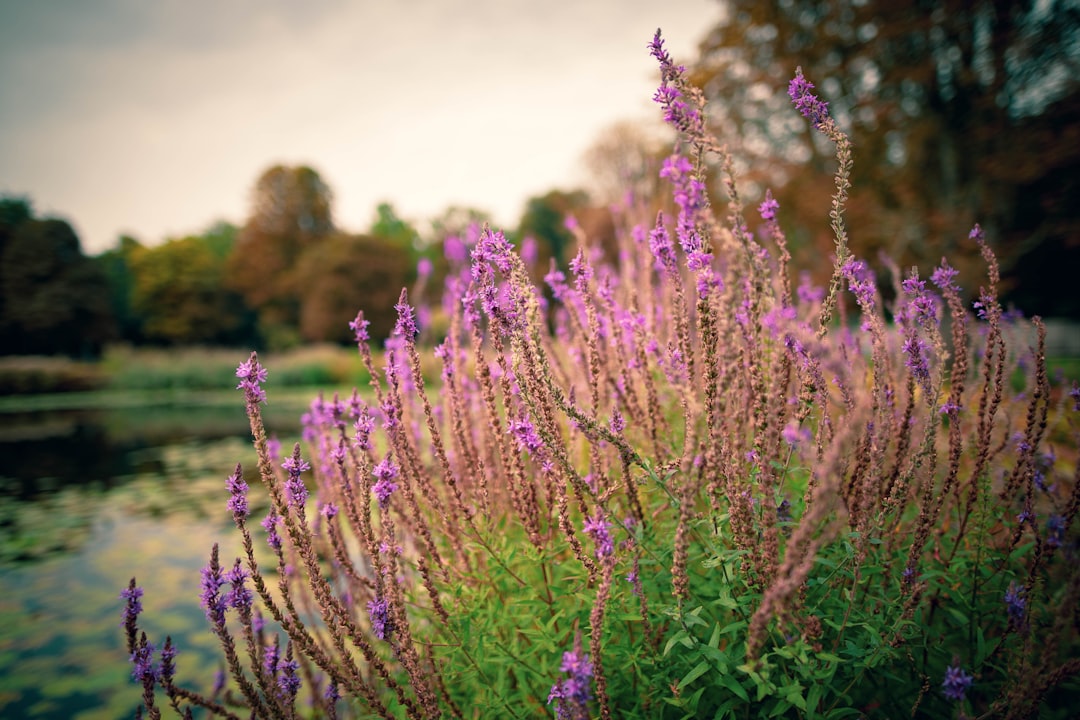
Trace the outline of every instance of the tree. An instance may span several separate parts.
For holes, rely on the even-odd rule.
[[[586,151],[583,160],[590,172],[599,200],[607,204],[617,203],[625,200],[628,193],[632,193],[635,201],[651,202],[658,197],[660,190],[659,170],[665,152],[670,152],[672,140],[666,128],[652,128],[639,123],[621,121],[604,130]]]
[[[567,191],[551,190],[544,195],[530,198],[527,202],[525,211],[519,222],[517,233],[518,238],[532,237],[539,245],[538,268],[548,268],[549,258],[553,258],[558,266],[565,267],[570,260],[569,251],[575,241],[572,233],[565,225],[566,217],[589,206],[589,196],[582,190]]]
[[[4,337],[3,352],[9,354],[49,354],[60,353],[82,357],[97,356],[106,342],[114,336],[114,327],[109,305],[107,281],[99,266],[82,254],[79,239],[67,221],[52,219],[27,219],[29,215],[21,215],[21,221],[8,229],[0,262]]]
[[[137,239],[123,234],[119,238],[115,247],[104,252],[94,259],[106,278],[109,289],[110,303],[120,339],[127,342],[138,343],[143,342],[142,319],[133,306],[132,300],[134,281],[132,267],[133,257],[144,249]]]
[[[228,284],[240,292],[249,306],[257,312],[262,331],[284,343],[295,334],[299,325],[300,305],[296,268],[301,255],[330,236],[334,231],[331,190],[315,170],[307,166],[291,167],[279,165],[266,170],[260,177],[254,189],[251,212],[229,256],[228,269]]]
[[[402,288],[411,285],[415,279],[415,267],[408,248],[393,240],[365,235],[337,234],[305,252],[297,268],[297,275],[301,296],[300,333],[305,340],[352,343],[355,339],[348,325],[361,309],[370,323],[369,334],[374,341],[388,337],[396,319],[394,307]]]
[[[222,225],[210,228],[206,234],[175,239],[153,248],[138,247],[132,251],[130,260],[132,308],[142,320],[142,331],[148,340],[169,345],[212,344],[231,344],[250,341],[252,332],[250,319],[240,297],[224,285],[226,247],[222,246]]]
[[[841,125],[850,130],[857,151],[849,222],[854,248],[872,261],[881,248],[905,264],[935,265],[943,254],[956,258],[974,221],[980,223],[995,242],[1006,270],[1020,268],[1020,258],[1036,247],[1054,247],[1078,257],[1080,182],[1080,41],[1080,9],[1064,2],[964,0],[791,0],[781,3],[725,0],[723,20],[706,36],[692,77],[711,100],[712,119],[753,168],[767,168],[749,176],[757,185],[772,184],[783,206],[822,192],[831,167],[831,150],[812,137],[806,123],[789,109],[784,90],[797,65],[815,83]]]

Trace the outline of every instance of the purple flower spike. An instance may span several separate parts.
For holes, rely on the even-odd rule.
[[[349,321],[349,326],[354,332],[355,340],[358,345],[363,345],[369,342],[368,328],[371,322],[364,319],[361,311],[353,321]]]
[[[597,559],[602,560],[614,554],[614,545],[609,531],[612,526],[606,519],[602,510],[598,508],[594,517],[586,520],[584,524],[584,532],[592,538],[596,544],[596,548],[595,552]]]
[[[306,502],[308,491],[300,475],[311,468],[310,464],[303,460],[300,456],[300,446],[298,442],[294,447],[293,455],[282,462],[282,467],[287,471],[289,476],[285,484],[286,492],[293,506],[298,509],[303,508]]]
[[[779,203],[771,196],[771,191],[767,189],[764,200],[759,206],[759,213],[763,220],[768,221],[774,221],[776,213],[779,208]]]
[[[1026,607],[1025,587],[1013,581],[1009,586],[1004,597],[1008,616],[1011,622],[1016,626],[1022,625]]]
[[[966,692],[971,686],[974,678],[955,663],[947,669],[945,675],[942,685],[945,697],[954,701],[963,701],[966,696]]]
[[[419,334],[419,331],[412,306],[408,304],[406,291],[403,288],[398,302],[395,306],[398,316],[394,330],[394,335],[402,337],[410,341]]]
[[[373,599],[367,603],[371,624],[372,632],[379,640],[386,640],[392,632],[393,628],[393,624],[390,612],[389,604],[383,599]]]
[[[238,366],[236,374],[240,381],[236,389],[244,390],[246,398],[249,403],[255,404],[266,401],[266,393],[261,387],[261,383],[265,382],[269,372],[258,363],[257,355],[253,352],[247,361]]]
[[[789,84],[789,96],[796,109],[818,129],[829,119],[828,107],[827,103],[822,101],[811,92],[815,86],[803,76],[802,69],[798,66],[795,76]]]
[[[593,666],[587,653],[583,652],[580,633],[575,636],[574,651],[564,653],[560,670],[568,675],[554,684],[549,694],[548,703],[555,703],[557,717],[561,719],[588,717],[587,705],[591,696],[591,682],[593,675]]]
[[[130,622],[134,622],[142,611],[142,605],[140,599],[143,595],[143,589],[135,585],[133,579],[131,584],[120,593],[120,598],[126,600],[123,616],[125,625]]]
[[[226,485],[230,495],[227,505],[228,509],[233,513],[234,520],[239,523],[249,515],[249,509],[247,497],[248,486],[243,478],[241,465],[238,463],[233,474],[228,477],[226,481]]]
[[[216,626],[224,625],[225,620],[225,613],[227,606],[226,599],[221,590],[226,582],[221,570],[218,560],[218,547],[216,543],[213,547],[209,564],[201,570],[202,579],[200,599],[208,620]]]
[[[388,508],[391,495],[398,489],[398,485],[391,481],[398,475],[398,469],[392,462],[388,456],[377,465],[372,471],[377,480],[372,489],[378,501],[379,507],[384,510]]]
[[[249,609],[254,599],[253,591],[245,586],[248,575],[242,566],[241,561],[238,557],[232,569],[225,573],[224,580],[230,583],[232,588],[223,599],[224,603],[230,607],[238,609]]]

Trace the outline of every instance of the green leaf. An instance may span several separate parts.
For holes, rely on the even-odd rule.
[[[683,677],[678,686],[680,691],[710,670],[709,664],[705,661],[701,661],[698,665],[693,668],[689,673]]]
[[[721,631],[719,623],[716,623],[708,644],[708,646],[714,649],[718,648],[721,635]]]
[[[736,678],[729,674],[722,672],[719,676],[719,681],[722,685],[740,698],[744,702],[749,702],[749,695]]]
[[[788,710],[792,705],[788,702],[782,699],[779,699],[776,705],[767,717],[778,717]]]

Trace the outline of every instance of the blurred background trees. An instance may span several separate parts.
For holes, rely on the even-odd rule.
[[[760,192],[769,185],[791,222],[792,240],[807,254],[831,249],[826,222],[812,222],[826,213],[833,153],[789,107],[786,84],[800,65],[855,143],[855,164],[849,218],[854,250],[874,262],[880,249],[904,265],[935,266],[945,254],[959,265],[976,265],[966,234],[975,222],[982,224],[1002,261],[1015,300],[1030,313],[1080,316],[1080,297],[1070,289],[1065,275],[1080,265],[1080,93],[1080,6],[1061,1],[917,0],[789,0],[775,3],[722,0],[723,18],[702,40],[700,57],[692,67],[693,81],[705,89],[714,125],[746,165],[746,176]],[[979,273],[962,266],[969,290]]]
[[[0,198],[0,346],[5,354],[48,354],[56,352],[84,358],[97,357],[106,341],[116,337],[106,276],[95,261],[83,255],[78,237],[66,220],[35,218],[28,200],[21,198]]]
[[[306,166],[291,167],[276,165],[265,171],[258,179],[252,194],[251,212],[239,234],[227,262],[228,285],[240,293],[249,307],[256,312],[260,333],[273,346],[286,346],[298,342],[301,289],[297,272],[300,256],[333,234],[335,230],[332,215],[332,192],[316,170]]]
[[[945,255],[961,270],[963,287],[972,295],[985,278],[982,262],[966,237],[975,221],[983,226],[1003,265],[1008,298],[1028,313],[1080,319],[1080,295],[1071,288],[1080,260],[1080,6],[1058,0],[782,0],[773,3],[721,0],[722,20],[703,35],[699,57],[686,59],[693,81],[706,90],[712,124],[738,161],[744,198],[755,204],[768,187],[781,203],[780,217],[797,263],[826,275],[833,241],[827,221],[834,151],[791,109],[786,85],[799,65],[855,142],[855,163],[848,219],[853,250],[874,264],[883,251],[905,268],[916,263],[926,275]],[[347,323],[363,308],[375,339],[386,337],[394,322],[393,306],[402,287],[417,291],[415,300],[436,305],[448,265],[442,254],[445,236],[467,237],[489,217],[474,208],[450,207],[423,232],[386,202],[375,207],[370,226],[359,233],[343,231],[334,222],[333,191],[316,169],[275,164],[255,179],[248,216],[240,227],[218,222],[203,232],[150,246],[126,235],[100,257],[86,258],[73,228],[64,220],[37,218],[28,198],[0,196],[0,353],[61,353],[92,357],[110,340],[161,345],[219,344],[278,349],[309,341],[351,343]],[[609,206],[633,200],[655,211],[670,190],[657,172],[674,139],[657,125],[625,121],[609,127],[582,158],[594,180],[589,190],[554,188],[527,199],[516,228],[504,228],[509,238],[527,248],[538,281],[553,261],[564,269],[577,249],[570,215],[592,243],[611,253],[616,230]]]

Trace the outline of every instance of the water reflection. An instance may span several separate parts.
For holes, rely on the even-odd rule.
[[[182,650],[178,662],[181,677],[210,683],[218,658],[215,643],[198,603],[199,574],[212,544],[220,541],[224,558],[241,552],[225,506],[224,479],[238,461],[244,464],[253,489],[254,513],[266,508],[254,474],[255,460],[243,411],[230,396],[231,404],[176,407],[130,406],[107,409],[79,409],[0,413],[0,452],[5,459],[0,482],[0,718],[131,718],[140,696],[131,679],[119,623],[121,604],[117,595],[133,574],[146,589],[144,600],[146,630],[161,642],[170,633]],[[295,434],[304,403],[278,401],[267,414],[268,425],[288,443]]]

